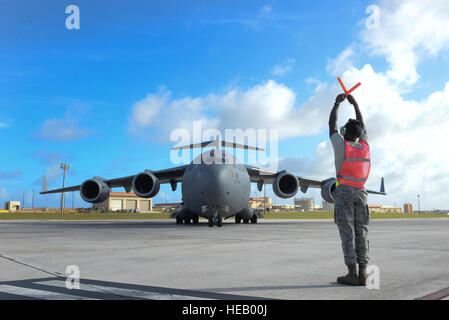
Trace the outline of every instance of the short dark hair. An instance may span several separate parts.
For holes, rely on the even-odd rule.
[[[350,141],[354,141],[360,136],[362,128],[363,128],[361,121],[354,119],[349,119],[345,126],[346,128],[345,139]]]

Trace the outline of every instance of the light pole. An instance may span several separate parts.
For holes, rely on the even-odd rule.
[[[266,184],[264,184],[264,197],[263,204],[264,206],[263,211],[265,212],[267,207],[266,200]]]
[[[420,214],[420,195],[419,194],[417,195],[418,199],[418,208]]]
[[[62,188],[66,187],[65,186],[65,177],[66,171],[71,169],[71,165],[69,164],[65,164],[61,163],[60,166],[60,167],[63,171],[63,183]],[[61,214],[63,214],[64,206],[64,192],[62,192],[61,201]]]
[[[32,191],[33,196],[32,194],[32,209],[34,212],[34,188]]]

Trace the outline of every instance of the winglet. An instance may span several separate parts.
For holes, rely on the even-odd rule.
[[[46,176],[43,176],[43,179],[42,192],[46,192],[47,190],[47,181]]]
[[[367,193],[381,195],[388,195],[385,192],[384,177],[383,178],[382,176],[381,181],[380,191],[374,191],[366,189]]]
[[[383,176],[381,179],[381,184],[380,191],[381,193],[385,193],[384,178]]]

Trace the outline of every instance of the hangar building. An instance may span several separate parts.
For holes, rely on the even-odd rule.
[[[141,212],[148,212],[152,211],[152,198],[142,198],[138,197],[135,193],[117,192],[110,192],[109,197],[104,201],[99,203],[93,204],[92,209],[98,211],[104,210],[105,211],[110,211],[133,210],[137,210]]]

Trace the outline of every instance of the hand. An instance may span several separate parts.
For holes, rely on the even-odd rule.
[[[347,98],[349,103],[353,105],[357,104],[356,100],[355,99],[352,95],[348,95]]]
[[[335,102],[337,104],[339,104],[345,100],[346,96],[344,93],[342,94],[340,94],[336,97]]]

